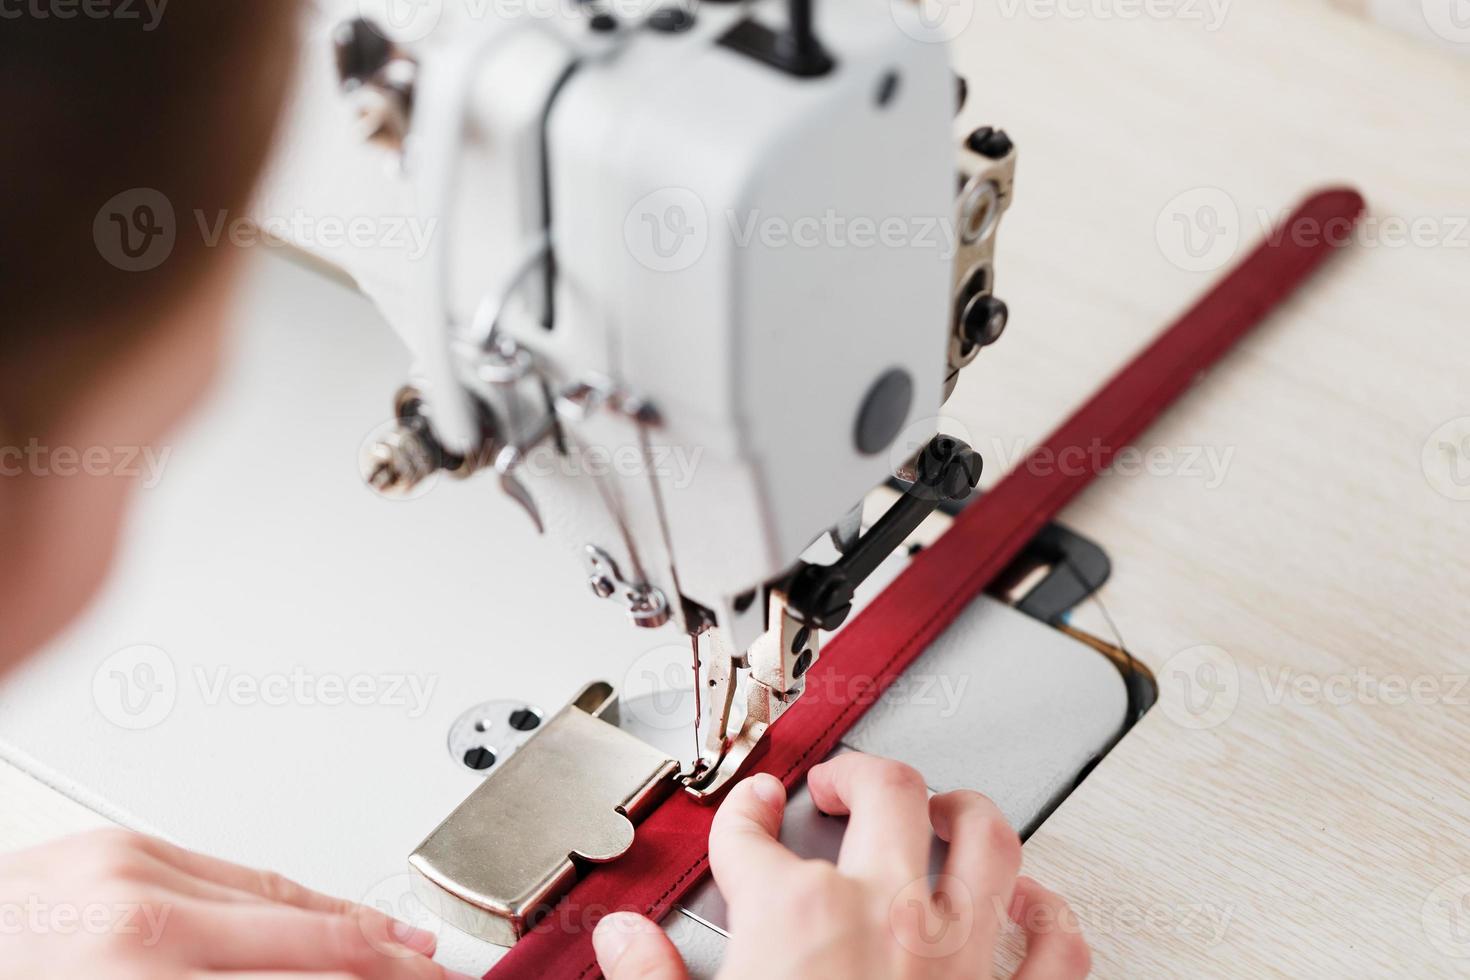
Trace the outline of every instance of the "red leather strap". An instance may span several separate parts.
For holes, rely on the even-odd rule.
[[[815,669],[804,697],[771,729],[769,750],[754,769],[776,774],[790,787],[797,785],[810,767],[825,758],[856,719],[1006,566],[1037,533],[1206,369],[1298,287],[1338,247],[1346,243],[1365,203],[1350,189],[1333,189],[1311,196],[1271,237],[1077,411],[998,486],[964,511],[943,538],[917,556],[907,569],[833,640]],[[624,857],[587,875],[551,914],[487,975],[487,980],[531,980],[590,977],[598,974],[590,938],[597,919],[613,910],[633,910],[659,919],[708,872],[707,841],[714,810],[678,793],[640,825],[634,845]],[[1057,465],[1059,454],[1069,450],[1084,466]]]

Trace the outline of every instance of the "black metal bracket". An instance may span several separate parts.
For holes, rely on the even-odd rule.
[[[799,78],[813,78],[828,74],[837,64],[816,37],[813,22],[813,0],[788,0],[790,24],[786,30],[777,30],[755,20],[746,18],[737,23],[719,39],[718,44]]]
[[[1015,607],[1020,611],[1050,625],[1063,625],[1068,614],[1099,590],[1111,576],[1111,561],[1099,546],[1062,525],[1053,523],[1043,528],[999,577],[993,591],[1002,594],[1010,593],[1013,587],[1033,578],[1039,570],[1045,570],[1043,576],[1015,601]]]
[[[915,459],[915,482],[905,488],[903,496],[834,564],[825,566],[800,562],[786,585],[788,611],[806,626],[829,631],[840,626],[851,612],[855,591],[928,517],[945,504],[969,499],[983,472],[983,459],[963,441],[942,435],[930,441]]]

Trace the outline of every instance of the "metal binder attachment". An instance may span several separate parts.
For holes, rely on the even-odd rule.
[[[678,763],[615,725],[616,697],[612,686],[601,682],[590,685],[488,778],[419,846],[409,859],[415,894],[442,919],[473,936],[504,946],[514,945],[577,879],[577,861],[604,863],[623,855],[634,842],[634,826],[674,789]]]

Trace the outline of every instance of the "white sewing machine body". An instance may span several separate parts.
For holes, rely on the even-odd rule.
[[[862,498],[925,450],[958,371],[1006,325],[992,302],[994,230],[1010,199],[1015,150],[970,151],[956,220],[955,82],[944,44],[928,34],[916,8],[881,0],[820,4],[762,0],[643,10],[622,20],[594,5],[572,5],[489,20],[464,14],[412,50],[383,39],[391,31],[357,20],[338,34],[339,69],[371,137],[399,157],[414,209],[438,223],[425,259],[407,273],[411,302],[385,311],[416,357],[416,372],[396,402],[403,422],[365,454],[364,475],[384,492],[407,493],[440,468],[470,479],[486,469],[585,573],[598,595],[624,603],[636,625],[655,628],[671,620],[697,642],[690,660],[717,694],[706,699],[688,775],[717,771],[740,738],[753,743],[802,689],[801,677],[817,658],[820,617],[804,615],[789,595],[802,553],[829,531],[845,551],[859,539]],[[761,688],[746,686],[746,723],[735,694],[746,668]],[[965,449],[964,473],[973,487],[980,461]]]

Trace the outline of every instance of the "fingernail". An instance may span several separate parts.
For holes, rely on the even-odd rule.
[[[401,921],[395,919],[390,921],[390,934],[393,940],[420,954],[431,957],[437,949],[437,937],[435,933],[414,927]]]
[[[626,951],[636,936],[654,928],[649,920],[632,912],[614,912],[602,918],[596,926],[593,937],[594,949],[603,972],[607,972]]]
[[[769,807],[776,808],[784,806],[786,799],[786,794],[784,786],[781,781],[771,774],[761,773],[750,778],[751,790],[759,799]]]

